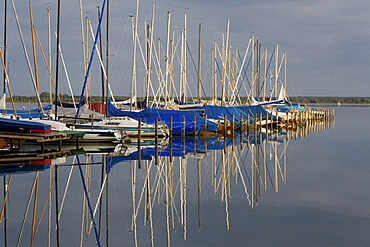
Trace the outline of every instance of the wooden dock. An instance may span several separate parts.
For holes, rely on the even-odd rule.
[[[8,132],[2,131],[4,132],[0,132],[0,138],[16,139],[23,140],[30,140],[38,142],[56,141],[63,140],[71,139],[73,137],[73,133],[68,133],[60,132],[62,133],[57,132],[43,133],[26,133]]]
[[[59,152],[61,149],[63,139],[64,140],[76,140],[76,148],[78,149],[79,144],[79,140],[83,137],[85,133],[83,132],[70,131],[60,132],[41,133],[35,132],[25,132],[25,133],[6,131],[0,131],[0,138],[6,141],[12,150],[16,149],[19,150],[20,146],[26,141],[36,142],[41,144],[41,153],[44,153],[44,144],[47,142],[59,142]]]
[[[73,155],[73,151],[71,150],[64,150],[62,151],[57,151],[42,153],[14,153],[0,156],[0,165],[3,163],[24,162],[40,160],[55,159],[61,157],[63,157]]]

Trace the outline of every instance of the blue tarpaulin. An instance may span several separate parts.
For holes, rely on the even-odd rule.
[[[171,110],[155,108],[147,108],[138,112],[130,111],[119,110],[108,101],[107,102],[107,116],[127,116],[132,118],[137,119],[141,118],[143,122],[150,124],[154,124],[157,117],[158,121],[163,123],[170,127],[171,122],[170,120],[172,116],[172,134],[181,134],[184,128],[185,134],[191,134],[198,133],[202,128],[205,122],[205,119],[193,111]],[[217,131],[217,124],[210,121],[206,121],[207,131]],[[193,123],[195,118],[195,124]]]

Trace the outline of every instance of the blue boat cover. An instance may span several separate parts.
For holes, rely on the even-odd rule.
[[[247,114],[238,108],[233,106],[220,106],[205,105],[203,108],[207,117],[216,120],[224,121],[224,115],[228,121],[232,122],[234,115],[234,124],[239,125],[240,125],[241,118],[243,118],[243,121],[247,120],[248,116]]]
[[[111,102],[109,98],[106,101],[107,107],[106,116],[108,117],[117,116],[115,117],[122,116],[127,116],[133,118],[137,118],[150,117],[151,115],[151,111],[135,111],[121,110],[116,108]]]
[[[158,121],[163,123],[170,127],[170,120],[172,116],[172,134],[181,134],[183,129],[184,124],[186,134],[191,134],[198,133],[202,128],[204,124],[205,119],[199,115],[194,111],[169,110],[150,107],[138,112],[124,111],[118,109],[109,102],[111,101],[107,101],[107,116],[127,116],[132,118],[137,119],[141,118],[143,122],[150,124],[154,124],[157,117]],[[217,131],[217,124],[213,122],[207,120],[206,123],[206,131]],[[194,125],[194,119],[196,120]]]

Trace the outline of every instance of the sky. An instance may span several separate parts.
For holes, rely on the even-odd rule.
[[[179,78],[181,35],[184,25],[184,15],[187,14],[187,41],[189,46],[187,56],[187,78],[189,85],[189,95],[195,95],[197,80],[196,71],[198,56],[198,27],[201,22],[202,70],[203,91],[206,96],[211,96],[211,51],[216,41],[220,48],[226,35],[227,20],[230,20],[229,44],[233,54],[238,48],[240,63],[247,49],[249,40],[252,34],[261,42],[263,49],[267,49],[269,58],[275,46],[279,45],[279,62],[285,49],[287,56],[287,92],[289,96],[369,96],[370,92],[370,17],[370,2],[366,0],[347,1],[343,0],[313,0],[309,1],[295,0],[177,0],[171,1],[157,0],[155,4],[154,27],[154,42],[160,39],[161,52],[160,59],[163,69],[166,38],[167,12],[171,13],[171,34],[173,33],[176,47],[174,81],[178,84]],[[114,95],[129,95],[132,75],[132,19],[131,14],[135,14],[136,0],[109,0],[109,56],[108,70],[109,82]],[[85,78],[79,0],[61,0],[60,43],[63,59],[60,55],[58,81],[60,93],[70,94],[70,87],[75,95],[80,95]],[[12,6],[12,0],[8,0],[7,29],[7,48],[6,57],[11,88],[13,95],[34,95],[35,91],[27,64]],[[48,21],[47,7],[51,8],[50,13],[52,68],[55,79],[56,59],[56,37],[57,1],[46,3],[42,1],[31,1],[33,22],[45,56],[48,57]],[[138,96],[144,96],[144,64],[140,50],[140,45],[144,50],[144,22],[150,23],[152,16],[153,1],[141,0],[139,4],[138,27],[139,46],[137,50],[137,72]],[[18,17],[31,67],[33,66],[33,53],[30,26],[29,4],[27,1],[13,0]],[[49,90],[49,80],[47,70],[40,47],[35,40],[39,83],[41,92]],[[96,32],[98,11],[102,9],[102,1],[82,1],[83,9],[83,19],[89,18],[94,33]],[[91,85],[89,90],[92,95],[101,95],[99,57],[95,51],[90,73]],[[105,10],[102,25],[103,61],[106,61],[106,11]],[[4,4],[0,8],[1,36],[4,32]],[[94,43],[91,33],[85,42],[88,46],[90,55]],[[151,76],[155,89],[156,81],[156,65],[153,61]],[[4,45],[3,38],[0,38],[0,46]],[[67,86],[70,80],[71,87]]]

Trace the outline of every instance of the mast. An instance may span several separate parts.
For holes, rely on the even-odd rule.
[[[49,73],[49,101],[51,105],[52,103],[52,85],[53,81],[51,69],[52,60],[51,51],[51,33],[50,22],[51,24],[50,18],[51,14],[51,10],[50,5],[47,9],[48,21],[48,57],[49,63],[48,61]]]
[[[149,88],[150,70],[150,28],[150,24],[148,24],[145,20],[144,22],[144,27],[145,45],[145,105],[147,105],[148,101]]]
[[[105,3],[106,5],[106,0],[104,0],[102,5],[101,16],[99,19],[100,20],[98,24],[97,31],[95,35],[94,43],[93,48],[91,52],[91,56],[89,60],[89,62],[85,76],[82,91],[80,97],[79,106],[76,113],[75,117],[77,118],[79,115],[81,107],[84,94],[85,94],[86,86],[89,77],[89,73],[91,68],[92,62],[95,52],[97,44],[97,41],[99,37],[101,25],[102,18],[104,13]]]
[[[288,90],[287,89],[287,84],[286,86],[287,82],[287,63],[286,50],[284,50],[284,90]],[[286,96],[286,95],[285,91],[284,94],[284,101]]]
[[[278,96],[277,88],[278,80],[278,43],[275,48],[275,66],[274,70],[275,68],[274,75],[274,95],[276,99]]]
[[[200,103],[201,99],[201,94],[202,84],[201,79],[202,81],[201,74],[201,25],[202,23],[200,21],[199,26],[198,43],[198,82],[197,95],[197,99]]]
[[[167,30],[166,41],[165,66],[165,98],[164,96],[165,102],[165,104],[166,106],[169,100],[169,90],[168,86],[169,82],[169,69],[170,65],[169,60],[169,54],[170,44],[169,46],[170,40],[170,10],[168,10],[167,19]]]
[[[153,2],[152,11],[152,16],[150,25],[147,25],[148,31],[147,29],[148,35],[148,39],[147,43],[148,45],[148,49],[147,58],[148,56],[147,63],[147,70],[146,68],[147,73],[146,80],[147,78],[146,87],[146,99],[145,106],[147,107],[149,103],[149,89],[151,81],[150,79],[151,69],[150,67],[152,58],[153,37],[154,24],[154,20],[155,8],[156,4],[154,3]]]
[[[256,44],[256,63],[257,63],[256,70],[257,70],[256,73],[256,96],[259,97],[260,97],[261,90],[260,89],[260,76],[261,58],[261,44],[259,39],[257,39]]]
[[[35,81],[36,89],[36,93],[39,94],[39,81],[38,74],[37,61],[37,57],[35,41],[35,28],[33,23],[32,8],[31,2],[29,0],[29,9],[30,19],[31,37],[32,45],[33,57],[34,69]],[[39,108],[40,110],[42,106],[39,103]]]
[[[107,70],[106,74],[105,83],[106,90],[103,89],[103,100],[108,98],[108,86],[109,70],[109,66],[108,68],[109,62],[109,23],[110,3],[109,5],[110,1],[108,0],[107,1],[107,6],[106,23],[106,72]]]
[[[263,95],[264,100],[266,98],[266,94],[267,78],[267,49],[265,49],[264,52],[264,75],[263,82],[264,80]]]
[[[214,47],[211,51],[211,72],[212,90],[212,105],[214,105],[216,101],[215,102],[216,88],[216,79],[215,62],[215,55],[216,45],[216,41],[214,41]]]
[[[57,29],[56,48],[56,65],[55,78],[56,76],[55,83],[55,93],[54,97],[55,111],[55,119],[57,119],[58,113],[57,115],[58,109],[58,96],[57,98],[58,93],[59,75],[59,45],[60,23],[60,0],[58,0],[57,15]]]
[[[15,104],[14,104],[12,92],[10,86],[9,77],[8,77],[6,68],[4,58],[2,54],[1,48],[0,50],[0,58],[3,70],[5,77],[5,83],[7,86],[9,94],[9,97],[11,101],[13,112],[14,110],[14,114],[16,117],[16,111]]]
[[[252,34],[251,39],[251,72],[251,102],[255,101],[254,100],[255,94],[254,87],[255,89],[255,62],[254,64],[255,56],[255,39],[254,34]]]
[[[36,89],[35,79],[32,70],[28,55],[27,49],[25,44],[19,20],[15,6],[14,1],[15,0],[13,0],[11,1],[15,19],[16,21],[17,27],[21,40],[23,50],[26,60],[28,69],[31,77],[36,94],[38,105],[40,106],[42,105],[40,97]],[[43,114],[44,112],[41,106],[41,108]]]
[[[222,103],[221,101],[222,106],[225,106],[226,96],[226,67],[228,55],[229,47],[228,49],[229,43],[229,34],[230,20],[227,20],[226,38],[226,42],[223,47],[222,54],[222,65],[223,63],[222,70]]]
[[[132,110],[132,104],[134,103],[134,107],[135,109],[137,105],[136,94],[136,61],[137,33],[138,16],[139,4],[139,0],[136,0],[136,11],[135,20],[134,20],[132,15],[132,26],[133,44],[133,48],[132,67],[132,79],[131,83],[130,102],[130,110]],[[135,99],[132,103],[133,97],[135,97]]]
[[[184,16],[184,29],[182,32],[181,54],[181,64],[180,83],[181,83],[180,88],[180,101],[184,103],[185,101],[186,103],[187,94],[187,90],[186,69],[186,43],[187,17],[187,13],[185,13]]]
[[[101,94],[102,92],[101,96],[102,96],[101,100],[103,103],[104,99],[105,89],[104,84],[105,86],[104,82],[105,78],[104,74],[104,70],[102,66],[101,67]],[[99,44],[101,53],[103,53],[102,46],[102,38],[101,31],[100,29]],[[98,5],[97,8],[98,19],[100,22],[100,8]],[[103,56],[103,54],[100,55]]]
[[[6,61],[7,41],[7,0],[4,0],[4,19],[3,42],[4,48],[3,57],[6,65]],[[3,93],[5,96],[6,90],[6,72],[4,72],[3,75]]]

